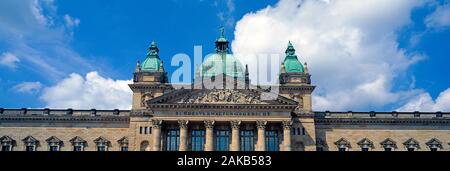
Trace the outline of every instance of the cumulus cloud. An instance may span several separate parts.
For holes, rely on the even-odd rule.
[[[85,77],[74,73],[68,77],[59,82],[55,85],[44,89],[41,98],[47,105],[47,107],[54,108],[71,108],[88,109],[92,108],[101,109],[131,109],[132,96],[132,92],[128,86],[128,84],[132,83],[132,80],[115,80],[101,76],[96,72],[88,72]]]
[[[429,28],[436,28],[438,29],[450,26],[450,4],[445,4],[447,5],[438,6],[434,12],[426,17],[425,22],[426,26]]]
[[[34,93],[39,92],[42,87],[42,84],[39,82],[23,82],[13,87],[14,90],[21,93]]]
[[[256,12],[246,14],[237,24],[235,30],[235,39],[232,43],[233,50],[244,64],[249,64],[250,71],[256,71],[255,61],[262,60],[261,56],[248,57],[247,54],[278,54],[284,57],[284,53],[288,40],[292,40],[302,63],[307,61],[314,85],[318,85],[313,96],[313,109],[318,110],[339,110],[378,109],[402,99],[406,95],[412,95],[407,91],[393,91],[394,81],[411,66],[423,58],[423,55],[399,48],[397,40],[397,31],[411,23],[411,11],[417,7],[423,6],[426,2],[419,0],[369,0],[365,1],[355,0],[331,0],[327,1],[313,0],[300,1],[296,0],[281,0],[274,6],[269,6]],[[258,72],[250,72],[252,81],[256,80]],[[273,79],[278,75],[278,71],[270,73]]]
[[[15,55],[9,52],[6,52],[1,55],[0,56],[0,65],[3,65],[10,68],[14,69],[18,66],[16,66],[19,61],[20,63],[20,59]]]
[[[397,109],[399,111],[428,111],[432,112],[439,111],[450,111],[450,88],[446,90],[440,93],[440,94],[434,101],[432,98],[430,94],[426,92],[423,92],[419,94],[413,98],[407,103],[403,106]]]

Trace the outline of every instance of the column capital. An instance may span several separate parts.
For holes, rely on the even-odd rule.
[[[213,129],[214,127],[215,121],[213,120],[204,120],[204,124],[205,128],[209,129]]]
[[[260,129],[265,129],[266,127],[267,121],[265,120],[257,120],[256,123],[257,128]]]
[[[240,127],[241,121],[239,120],[232,120],[231,122],[230,120],[231,126],[231,128],[234,129],[239,129]]]
[[[282,121],[282,125],[284,129],[286,129],[290,130],[292,127],[293,122],[290,120],[288,121]]]
[[[153,128],[161,128],[162,122],[162,120],[158,120],[155,119],[151,120],[151,124]]]
[[[187,120],[178,120],[178,123],[180,128],[184,128],[184,129],[188,128],[188,125],[189,121]]]

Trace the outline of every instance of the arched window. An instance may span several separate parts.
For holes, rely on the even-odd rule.
[[[26,151],[36,151],[37,146],[39,145],[39,141],[33,137],[32,136],[29,136],[25,137],[22,141],[24,142],[25,150]]]
[[[149,151],[149,142],[147,141],[142,141],[140,144],[140,151]]]
[[[63,145],[63,141],[62,141],[56,137],[54,136],[49,137],[46,141],[48,143],[49,151],[60,151],[61,146]]]
[[[73,151],[84,151],[84,149],[87,145],[87,142],[85,140],[78,136],[75,137],[70,140],[71,144],[72,142],[73,147]]]
[[[15,146],[15,140],[8,136],[4,136],[0,138],[1,151],[12,151],[14,146]]]

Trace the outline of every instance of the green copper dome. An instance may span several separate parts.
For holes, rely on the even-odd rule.
[[[152,42],[152,43],[149,48],[146,59],[140,64],[140,70],[143,72],[156,72],[160,71],[161,61],[158,54],[159,52],[159,50],[155,42]]]
[[[216,53],[207,57],[199,69],[200,70],[199,72],[201,77],[210,77],[219,75],[224,73],[226,75],[232,77],[244,78],[244,72],[245,72],[243,67],[239,60],[234,57],[233,55],[229,54],[221,53],[223,54],[217,53]]]
[[[296,55],[295,54],[295,50],[291,42],[289,42],[288,47],[285,52],[286,54],[286,56],[284,60],[284,64],[285,70],[287,73],[298,72],[304,72],[304,67],[299,61]]]
[[[223,74],[232,77],[245,78],[245,73],[244,68],[240,61],[233,56],[233,55],[229,53],[229,41],[225,37],[223,26],[220,30],[221,34],[219,38],[215,41],[216,49],[215,47],[216,52],[213,54],[207,56],[199,69],[199,73],[201,77],[211,77]]]

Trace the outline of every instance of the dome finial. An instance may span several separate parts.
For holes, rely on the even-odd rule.
[[[222,25],[219,29],[219,30],[221,33],[221,37],[224,38],[225,38],[225,30],[223,26]]]
[[[152,41],[150,46],[148,50],[147,56],[157,56],[159,52],[159,50],[155,41]]]

